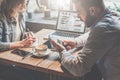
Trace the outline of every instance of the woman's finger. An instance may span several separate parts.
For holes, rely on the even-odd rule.
[[[27,31],[26,34],[26,38],[29,38],[29,35]]]

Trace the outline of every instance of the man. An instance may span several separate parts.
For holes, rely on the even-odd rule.
[[[120,16],[116,13],[110,12],[104,5],[103,0],[74,0],[75,6],[76,9],[78,13],[78,17],[83,21],[85,22],[86,26],[90,28],[90,32],[87,39],[86,43],[81,51],[75,56],[71,55],[71,53],[65,49],[65,47],[54,41],[52,41],[53,44],[60,53],[60,61],[63,67],[65,68],[71,73],[75,76],[79,76],[80,77],[84,75],[89,72],[94,64],[96,64],[99,66],[99,70],[102,72],[103,78],[105,80],[120,80]],[[75,47],[76,44],[72,45],[69,45],[69,42],[66,42],[67,48],[73,47]]]

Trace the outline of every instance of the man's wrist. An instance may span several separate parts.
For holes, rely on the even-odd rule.
[[[66,51],[65,48],[63,51],[59,52],[60,56],[61,58],[63,54],[67,52]]]

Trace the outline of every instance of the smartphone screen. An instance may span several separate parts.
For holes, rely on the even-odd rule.
[[[18,55],[23,57],[29,54],[31,53],[23,50],[18,49],[14,49],[11,53]]]

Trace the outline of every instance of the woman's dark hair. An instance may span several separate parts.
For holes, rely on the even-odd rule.
[[[2,14],[3,14],[8,18],[10,18],[12,13],[13,13],[13,8],[17,7],[15,6],[19,4],[24,4],[24,1],[26,0],[3,0],[1,3],[0,9],[1,8],[0,10]]]

